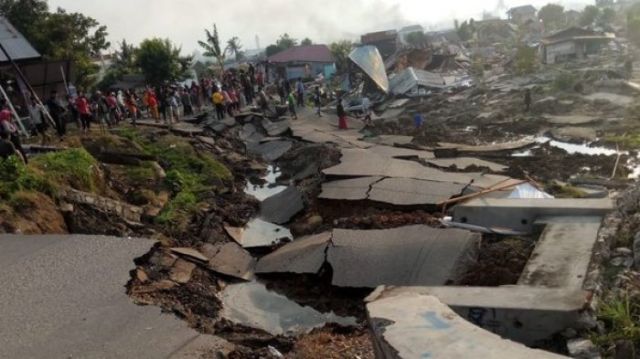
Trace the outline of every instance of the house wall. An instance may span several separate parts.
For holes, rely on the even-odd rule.
[[[571,58],[577,56],[577,47],[576,42],[572,41],[563,42],[549,45],[545,45],[545,59],[544,59],[547,64],[552,64],[563,61],[564,59]]]
[[[302,63],[290,64],[285,67],[285,71],[287,80],[295,80],[299,78],[314,78],[320,74],[321,74],[326,78],[330,78],[335,72],[335,63],[311,62],[309,63]]]

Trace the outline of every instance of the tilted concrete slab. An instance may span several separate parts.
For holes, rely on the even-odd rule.
[[[373,153],[370,149],[366,150],[362,149],[343,149],[342,154],[341,163],[333,167],[323,170],[326,175],[341,176],[375,176],[418,179],[430,181],[455,183],[460,184],[469,184],[474,180],[474,186],[486,188],[509,179],[508,177],[493,175],[484,175],[480,173],[456,173],[446,172],[435,168],[427,167],[415,161],[397,159]]]
[[[259,260],[256,267],[256,273],[296,273],[300,274],[307,273],[317,273],[325,261],[326,251],[332,236],[332,232],[327,232],[299,239],[284,246]]]
[[[587,124],[599,121],[600,119],[597,117],[581,115],[568,115],[566,116],[548,116],[547,122],[552,124],[563,125],[574,125]]]
[[[518,282],[521,285],[554,287],[561,288],[582,288],[593,254],[593,250],[598,237],[598,233],[601,226],[602,217],[558,217],[538,219],[537,224],[544,225],[544,229],[532,254],[524,269]]]
[[[275,161],[281,157],[292,148],[293,144],[291,141],[273,141],[260,144],[247,144],[247,150],[251,153],[256,154],[261,156],[264,160],[272,162]]]
[[[449,148],[456,149],[460,152],[480,153],[481,152],[493,152],[508,151],[520,149],[531,146],[536,144],[536,140],[524,140],[522,141],[508,142],[495,144],[474,146],[461,144],[449,143],[439,143],[439,148]]]
[[[519,286],[485,287],[456,287],[452,286],[438,287],[400,287],[390,288],[380,287],[370,295],[367,301],[406,294],[429,295],[437,297],[441,302],[447,305],[463,318],[480,327],[502,337],[528,345],[532,345],[541,340],[546,340],[569,327],[573,327],[589,300],[590,293],[579,289]],[[406,314],[415,317],[420,309],[412,308],[416,312]]]
[[[293,237],[291,233],[287,228],[270,223],[258,218],[252,220],[243,228],[239,227],[225,226],[225,232],[244,248],[256,248],[273,246],[283,239],[292,239]]]
[[[125,284],[130,280],[130,271],[135,268],[134,259],[147,253],[155,242],[147,240],[92,236],[16,236],[2,235],[0,239],[0,283],[4,284],[0,296],[0,327],[5,329],[0,337],[0,358],[177,358],[198,357],[204,351],[215,351],[229,344],[215,336],[203,336],[171,314],[162,314],[160,308],[135,305],[126,294]]]
[[[238,244],[234,242],[218,243],[214,245],[207,244],[203,247],[203,251],[208,258],[207,267],[215,272],[241,279],[248,280],[253,279],[256,262],[249,252],[244,249]]]
[[[456,157],[458,158],[440,159],[436,159],[428,160],[427,162],[432,165],[442,168],[446,169],[454,166],[460,170],[464,170],[468,168],[473,167],[487,168],[494,172],[502,172],[506,171],[509,167],[504,165],[493,162],[483,160],[475,158],[467,157]]]
[[[435,159],[434,153],[430,151],[409,149],[405,148],[388,146],[381,145],[377,145],[369,148],[368,150],[378,155],[393,158],[413,157],[417,157],[423,159]]]
[[[467,266],[476,256],[480,238],[478,234],[456,229],[436,229],[423,225],[416,225],[384,230],[352,230],[334,229],[332,243],[328,250],[327,260],[333,269],[332,284],[341,287],[367,287],[372,288],[382,285],[442,285],[450,281],[454,281],[467,270]]]
[[[265,221],[277,224],[283,224],[289,222],[291,218],[304,209],[302,194],[295,186],[290,186],[285,190],[277,194],[266,199],[261,203],[260,218],[265,220]]]
[[[365,177],[353,179],[343,180],[328,182],[322,184],[322,191],[318,198],[322,199],[343,200],[364,200],[368,199],[370,190],[373,184],[382,180],[382,177]]]
[[[510,341],[477,326],[462,318],[446,305],[433,296],[410,293],[402,293],[394,296],[380,298],[366,304],[376,357],[382,359],[419,359],[480,358],[487,359],[524,358],[558,359],[564,356],[528,348],[521,344]]]
[[[450,199],[453,195],[461,194],[465,186],[460,184],[419,180],[404,178],[389,178],[373,184],[368,198],[373,201],[388,203],[401,206],[424,205],[435,205],[443,201]]]
[[[262,125],[265,130],[269,136],[281,136],[289,130],[290,126],[290,122],[286,120],[283,121],[273,122],[267,119],[262,119]]]
[[[399,145],[405,145],[409,144],[413,141],[414,137],[412,136],[388,135],[378,135],[380,136],[365,138],[364,140],[371,143],[390,146]]]
[[[598,216],[602,217],[613,209],[613,202],[610,198],[598,199],[517,199],[479,198],[456,206],[453,210],[454,221],[486,227],[497,227],[508,228],[520,232],[532,233],[535,220],[541,217],[558,216]]]
[[[551,130],[551,134],[553,138],[560,140],[570,139],[576,139],[586,141],[594,141],[598,138],[596,129],[591,127],[562,127],[560,128],[555,128]]]

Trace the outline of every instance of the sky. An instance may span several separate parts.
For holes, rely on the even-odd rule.
[[[225,40],[237,35],[244,49],[253,49],[257,48],[256,35],[262,48],[272,44],[281,34],[286,33],[297,39],[308,37],[316,43],[327,43],[342,39],[357,40],[361,34],[378,30],[398,29],[403,26],[419,24],[428,29],[439,29],[451,27],[454,19],[464,20],[473,17],[479,19],[484,11],[495,13],[500,0],[278,0],[107,0],[103,1],[83,0],[49,0],[49,5],[52,10],[58,7],[90,16],[107,26],[112,44],[116,44],[123,39],[135,44],[146,38],[155,37],[168,38],[182,48],[185,55],[199,48],[197,41],[204,39],[204,28],[213,28],[213,23],[217,24],[221,39]],[[531,4],[539,8],[550,0],[501,0],[508,7]],[[568,8],[578,9],[596,1],[576,0],[559,1]]]

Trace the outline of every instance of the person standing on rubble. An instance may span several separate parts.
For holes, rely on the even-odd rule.
[[[33,122],[35,126],[36,131],[42,136],[41,145],[43,145],[50,140],[50,138],[47,133],[47,129],[48,127],[44,117],[44,107],[37,103],[36,99],[32,95],[31,99],[31,103],[29,106],[29,111],[30,117]]]
[[[368,97],[364,96],[362,100],[362,109],[364,116],[364,121],[365,125],[371,125],[372,120],[371,115],[371,103]]]
[[[531,90],[526,88],[524,96],[525,112],[529,112],[531,107],[532,99]]]
[[[289,111],[293,119],[295,120],[299,119],[297,118],[296,107],[296,98],[293,92],[293,91],[289,93],[288,100],[287,100]]]
[[[57,98],[57,93],[55,90],[50,93],[50,96],[46,103],[50,114],[55,124],[57,133],[61,141],[62,141],[66,132],[66,122],[63,115],[66,111],[63,105],[62,106]]]
[[[83,92],[80,92],[78,97],[77,97],[75,105],[78,112],[81,124],[81,127],[83,134],[87,134],[90,130],[92,115],[89,103],[86,97]]]
[[[321,112],[322,99],[321,94],[320,86],[317,86],[315,89],[314,99],[316,110],[316,114],[319,116],[317,117],[322,117]]]
[[[212,96],[212,101],[216,110],[217,118],[219,120],[223,120],[225,116],[224,112],[224,97],[221,92],[217,89],[216,90]]]
[[[302,78],[299,78],[296,85],[297,102],[297,106],[299,107],[303,107],[304,105],[304,94],[305,90],[304,89],[304,85],[302,81]]]
[[[337,111],[338,119],[339,121],[338,126],[340,130],[346,130],[348,129],[346,112],[344,108],[343,101],[341,97],[338,98]]]

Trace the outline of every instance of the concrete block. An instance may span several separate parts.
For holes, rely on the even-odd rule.
[[[569,327],[575,325],[588,300],[589,293],[579,289],[566,289],[520,286],[486,287],[454,287],[413,287],[379,288],[366,299],[370,302],[382,298],[401,296],[406,294],[435,296],[443,303],[447,305],[460,316],[479,327],[505,338],[528,345],[532,345],[538,341],[547,339]],[[406,312],[408,316],[415,316],[418,314]],[[416,311],[418,308],[409,308],[408,311]]]
[[[511,358],[536,358],[553,359],[565,357],[555,354],[528,348],[521,344],[504,339],[465,320],[434,296],[406,292],[391,296],[378,298],[366,304],[370,327],[373,334],[374,350],[377,358],[428,359],[471,358],[496,359]]]
[[[539,219],[536,223],[542,225],[544,229],[532,254],[517,284],[523,285],[570,288],[581,288],[586,278],[593,251],[601,224],[601,217],[547,217]]]
[[[453,210],[454,221],[486,227],[493,227],[508,228],[516,231],[529,233],[533,232],[533,224],[539,217],[564,216],[604,216],[613,209],[613,202],[610,198],[600,199],[515,199],[481,198],[456,206]]]

